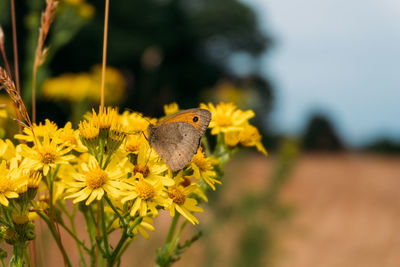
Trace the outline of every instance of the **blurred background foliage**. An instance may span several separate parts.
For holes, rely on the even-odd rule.
[[[226,195],[231,195],[232,185],[241,186],[240,180],[248,178],[235,176],[235,163],[245,164],[241,153],[229,168],[229,179],[224,180],[224,185],[212,194],[214,206],[210,207],[213,220],[204,225],[203,231],[207,238],[201,239],[205,249],[205,266],[218,266],[219,244],[209,237],[222,230],[223,226],[240,223],[240,228],[235,232],[238,246],[226,266],[269,266],[277,240],[277,230],[292,213],[292,208],[281,202],[279,198],[282,188],[289,178],[300,150],[308,152],[343,152],[349,149],[342,139],[330,117],[321,112],[316,112],[307,123],[302,136],[287,140],[275,134],[269,123],[269,115],[275,104],[275,89],[271,81],[259,71],[259,56],[269,52],[275,43],[269,33],[261,29],[254,11],[243,2],[236,0],[120,0],[111,1],[107,65],[106,104],[118,105],[121,110],[128,109],[140,111],[147,115],[160,116],[164,104],[176,101],[182,109],[198,106],[200,101],[233,102],[243,109],[253,109],[257,116],[251,121],[261,130],[267,151],[273,152],[274,166],[271,176],[261,177],[269,182],[256,193],[242,193],[233,202],[215,201]],[[47,44],[51,47],[46,62],[39,70],[38,87],[40,91],[38,102],[38,122],[48,118],[63,126],[68,119],[76,123],[85,111],[98,106],[100,82],[99,64],[101,63],[104,7],[104,1],[61,0]],[[40,13],[44,6],[44,0],[16,1],[21,83],[25,102],[30,104],[31,75],[34,52],[36,46]],[[368,144],[360,150],[369,152],[400,153],[400,144],[385,138]],[[0,12],[0,22],[6,34],[6,50],[12,64],[11,18],[9,12]],[[7,120],[0,120],[0,127],[10,132],[0,132],[1,137],[13,135],[17,130],[11,119],[13,110],[9,108]],[[10,10],[9,1],[0,1],[0,10]],[[10,106],[8,98],[0,95],[0,102]]]
[[[220,101],[233,102],[243,109],[253,109],[257,115],[253,120],[264,136],[264,142],[270,151],[278,147],[280,137],[270,128],[269,117],[275,103],[275,89],[268,77],[259,72],[260,55],[269,52],[275,43],[270,34],[261,28],[254,11],[243,2],[236,0],[160,0],[138,1],[120,0],[111,4],[109,30],[108,64],[109,69],[106,104],[119,105],[122,111],[126,108],[143,112],[147,115],[161,116],[163,104],[177,101],[182,108],[196,107],[200,101],[211,101],[216,103]],[[69,119],[76,123],[83,112],[97,105],[99,96],[93,95],[88,88],[97,93],[100,86],[96,65],[101,64],[104,5],[103,1],[71,0],[60,0],[56,18],[53,24],[47,44],[50,48],[45,64],[39,69],[38,76],[39,100],[38,121],[49,118],[62,125]],[[44,0],[30,0],[16,3],[21,81],[25,103],[30,104],[32,66],[37,39],[40,13],[44,7]],[[322,114],[313,115],[302,133],[305,151],[340,151],[346,146],[329,117]],[[363,151],[400,153],[399,145],[390,139],[371,141],[362,147]],[[12,63],[11,12],[1,12],[0,22],[5,32],[7,53]],[[9,1],[1,1],[0,10],[10,10]]]
[[[241,2],[234,0],[213,1],[205,0],[161,0],[139,1],[123,0],[111,3],[109,31],[108,65],[118,69],[124,77],[126,94],[119,103],[121,109],[128,108],[141,111],[149,115],[160,115],[164,104],[175,101],[183,108],[197,106],[200,101],[234,101],[242,108],[253,108],[259,115],[259,127],[268,115],[272,104],[272,89],[269,81],[258,73],[255,67],[253,72],[241,75],[235,72],[231,62],[234,57],[245,54],[254,60],[249,64],[257,65],[257,57],[272,46],[272,39],[264,32],[260,30],[253,10]],[[82,0],[61,0],[57,15],[48,42],[51,48],[45,64],[39,71],[39,89],[46,78],[59,76],[66,73],[87,73],[96,64],[101,63],[102,40],[104,3],[100,1],[86,2]],[[25,62],[21,69],[25,101],[30,100],[31,67],[36,40],[40,11],[43,7],[44,1],[40,0],[17,3],[17,12],[19,32],[19,47],[21,62]],[[57,103],[49,98],[40,98],[38,105],[38,119],[49,117],[58,122],[66,120],[71,112],[70,105]],[[7,36],[11,37],[10,19],[8,13],[0,18]],[[2,9],[9,9],[7,1],[2,1]],[[11,56],[11,41],[7,47]],[[86,105],[98,103],[92,101]]]

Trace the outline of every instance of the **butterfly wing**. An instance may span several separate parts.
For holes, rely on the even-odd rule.
[[[169,167],[173,172],[184,168],[187,163],[191,161],[191,160],[196,153],[200,144],[200,139],[203,133],[201,132],[192,125],[184,122],[176,122],[172,123],[167,123],[156,126],[149,126],[149,143],[156,151],[160,157]]]
[[[207,129],[211,119],[211,112],[205,109],[195,108],[191,109],[189,109],[181,111],[166,118],[159,123],[160,124],[164,124],[176,122],[185,122],[190,124],[195,127],[195,128],[201,132],[201,135],[203,135]]]

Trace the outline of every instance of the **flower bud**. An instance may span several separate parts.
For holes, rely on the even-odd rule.
[[[27,215],[26,214],[22,215],[17,214],[13,213],[12,215],[12,219],[15,224],[17,225],[21,225],[25,224],[29,222],[29,219]]]
[[[19,237],[17,232],[13,229],[11,228],[7,228],[7,229],[3,235],[4,240],[5,240],[8,244],[13,245],[17,242]]]
[[[34,240],[36,237],[35,229],[35,225],[31,222],[29,222],[26,227],[25,234],[27,239],[30,240]]]

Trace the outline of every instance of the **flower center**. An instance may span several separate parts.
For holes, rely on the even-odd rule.
[[[39,152],[41,156],[41,162],[44,164],[50,164],[55,162],[57,156],[57,152],[52,148],[48,147],[43,147]]]
[[[134,152],[138,151],[139,149],[139,145],[138,143],[130,142],[128,143],[126,143],[125,147],[126,151],[131,153]]]
[[[154,196],[155,192],[154,187],[150,184],[144,181],[139,181],[136,186],[136,190],[138,195],[141,199],[146,200],[150,199]]]
[[[97,168],[89,171],[86,175],[86,182],[87,186],[91,189],[95,189],[99,188],[107,182],[108,178],[108,177],[107,173],[99,168]]]
[[[205,171],[213,169],[210,163],[204,156],[202,153],[198,153],[193,157],[192,161],[195,165],[199,167],[200,171],[204,172]]]
[[[143,177],[147,177],[149,175],[149,171],[150,172],[148,167],[144,164],[136,164],[134,168],[134,172],[135,174],[139,172],[140,173],[142,173]]]
[[[183,191],[179,188],[175,186],[168,188],[168,195],[173,201],[175,203],[179,205],[183,205],[185,203],[186,197],[186,196]]]
[[[183,185],[181,186],[186,187],[190,185],[191,183],[191,181],[189,177],[188,176],[184,176],[182,182],[181,180],[180,185]]]
[[[130,153],[136,152],[139,151],[140,145],[142,142],[141,138],[140,140],[140,135],[136,134],[134,135],[129,135],[127,138],[125,145],[125,150]]]

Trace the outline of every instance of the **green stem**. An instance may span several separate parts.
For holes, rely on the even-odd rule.
[[[25,252],[24,252],[26,249],[26,245],[23,243],[18,242],[18,243],[14,245],[13,250],[13,256],[10,262],[10,266],[17,267],[23,267],[25,266],[24,257]]]
[[[124,227],[125,229],[127,225],[126,224],[125,220],[122,216],[114,206],[111,201],[105,193],[104,197],[107,202],[114,212],[118,216]]]
[[[105,162],[103,167],[101,168],[104,170],[105,170],[109,163],[112,155],[111,153],[109,154],[108,154]]]
[[[204,134],[201,139],[202,144],[205,150],[205,152],[207,156],[211,155],[211,152],[208,140],[206,136]]]
[[[125,247],[124,244],[128,238],[131,234],[132,230],[142,222],[143,218],[141,217],[137,217],[129,228],[129,229],[124,231],[122,236],[121,237],[121,238],[117,245],[108,261],[108,267],[110,267],[114,266],[114,263],[118,261],[122,254],[122,251],[124,251],[129,244],[125,244],[127,245]],[[121,247],[122,248],[124,249],[121,250]]]
[[[28,266],[32,266],[31,265],[29,254],[27,249],[24,249],[24,258],[26,259],[27,263]]]
[[[188,221],[186,219],[181,225],[178,231],[171,241],[170,240],[171,244],[168,251],[168,255],[171,255],[172,253],[176,248],[178,244],[180,237],[181,234],[183,230],[187,224]]]
[[[75,241],[77,242],[77,246],[79,254],[80,260],[85,267],[87,266],[87,264],[84,256],[83,253],[81,246],[89,253],[91,252],[89,248],[87,248],[83,242],[79,240],[80,239],[75,239],[75,237],[77,238],[77,233],[74,219],[74,215],[71,215],[69,218],[71,226],[71,231],[73,234]]]
[[[179,213],[175,213],[175,215],[173,219],[172,220],[168,233],[165,243],[165,245],[171,242],[172,239],[174,234],[175,230],[179,217]]]
[[[131,236],[133,229],[141,223],[143,219],[143,217],[137,217],[130,227],[129,228],[127,232],[129,236],[130,235]]]
[[[175,234],[175,238],[179,238],[183,230],[187,224],[188,222],[186,219],[181,225],[176,235]]]
[[[72,266],[67,255],[65,250],[61,243],[56,231],[53,226],[53,225],[47,217],[43,214],[39,212],[37,214],[44,220],[48,227],[56,242],[56,243],[64,257],[66,265],[70,267],[72,267]]]
[[[104,138],[100,138],[100,142],[99,147],[100,151],[99,158],[99,166],[102,166],[103,159],[104,149]]]
[[[83,213],[86,223],[86,224],[88,231],[89,236],[92,248],[92,251],[95,244],[95,234],[93,230],[94,229],[93,226],[94,226],[93,222],[90,218],[90,217],[87,211],[90,208],[86,206],[86,209],[81,212]]]
[[[121,249],[128,237],[129,237],[126,231],[124,231],[122,236],[111,256],[108,260],[108,262],[107,266],[109,267],[113,267],[118,254],[120,249]]]
[[[108,236],[106,228],[105,219],[105,215],[103,207],[104,207],[104,202],[102,198],[100,201],[100,208],[99,206],[100,211],[100,215],[102,227],[102,231],[103,241],[105,249],[106,254],[107,258],[110,254],[108,242]]]
[[[4,258],[1,258],[0,261],[1,259],[2,267],[5,267],[6,266],[4,260]]]

